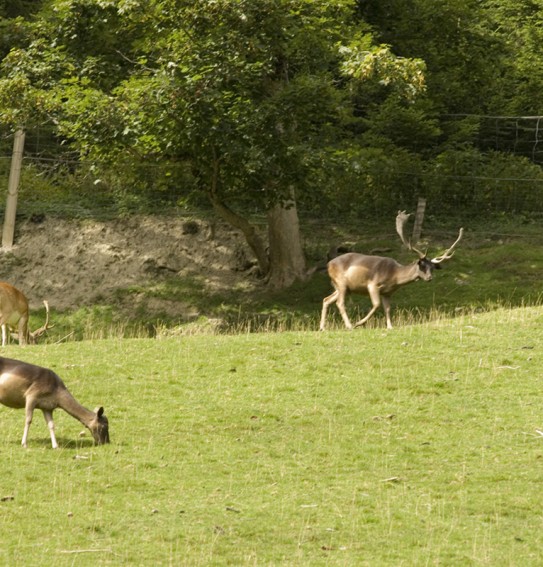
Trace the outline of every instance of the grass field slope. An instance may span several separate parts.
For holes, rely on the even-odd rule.
[[[103,405],[110,421],[111,446],[93,447],[89,435],[80,437],[81,425],[60,410],[54,414],[60,450],[51,450],[48,430],[38,413],[30,430],[28,451],[20,446],[25,413],[1,407],[0,514],[2,521],[0,565],[31,565],[394,565],[541,565],[543,535],[540,504],[543,475],[542,308],[534,305],[397,326],[392,332],[379,327],[352,331],[259,333],[233,335],[202,335],[163,339],[113,339],[6,348],[4,354],[53,368],[84,406]]]

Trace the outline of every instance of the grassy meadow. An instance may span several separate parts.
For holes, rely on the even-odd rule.
[[[0,565],[368,565],[440,565],[463,566],[540,565],[543,548],[543,520],[540,503],[543,476],[542,307],[536,304],[437,316],[418,322],[394,319],[397,328],[387,332],[381,325],[349,332],[335,327],[323,333],[312,330],[226,335],[203,334],[168,338],[90,340],[5,349],[3,354],[54,368],[85,407],[104,405],[110,422],[111,446],[93,447],[90,435],[80,436],[82,425],[59,409],[54,415],[60,450],[53,450],[41,412],[36,412],[26,451],[20,447],[25,412],[1,407],[0,514],[2,523]]]

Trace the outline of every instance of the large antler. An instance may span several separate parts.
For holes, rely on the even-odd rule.
[[[458,237],[456,240],[442,255],[432,259],[431,262],[435,264],[439,264],[444,261],[450,259],[454,255],[454,250],[462,238],[464,229],[460,228]]]
[[[405,210],[403,211],[398,211],[396,219],[396,230],[399,235],[402,242],[408,249],[417,253],[420,258],[425,258],[426,254],[414,247],[409,240],[406,239],[405,234],[405,226],[411,214],[407,214]]]
[[[33,332],[29,332],[30,337],[32,341],[36,341],[36,339],[42,336],[46,331],[55,325],[49,325],[49,305],[47,300],[43,301],[46,311],[46,319],[44,325]]]

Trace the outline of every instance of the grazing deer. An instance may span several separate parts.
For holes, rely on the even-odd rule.
[[[426,254],[415,248],[406,239],[404,235],[405,224],[409,217],[404,211],[400,211],[396,219],[396,229],[403,243],[411,250],[417,253],[419,258],[415,263],[408,265],[402,265],[392,258],[354,253],[343,254],[331,260],[327,266],[328,272],[335,291],[324,299],[319,330],[324,330],[328,306],[335,302],[347,329],[353,328],[345,309],[345,298],[348,293],[368,294],[372,303],[372,308],[364,318],[355,323],[355,327],[365,324],[374,314],[382,302],[386,318],[387,329],[392,329],[390,314],[390,296],[399,288],[411,282],[421,279],[425,281],[431,281],[433,269],[439,269],[442,262],[451,258],[457,245],[463,236],[463,228],[460,229],[458,238],[449,249],[440,256],[428,260]]]
[[[25,408],[26,415],[25,424],[22,440],[22,444],[26,449],[29,429],[32,421],[34,408],[42,409],[49,430],[53,449],[59,448],[54,432],[53,411],[57,408],[61,408],[78,420],[90,430],[97,445],[105,444],[110,442],[108,424],[103,407],[90,411],[77,402],[58,375],[52,370],[17,360],[0,357],[0,403],[11,408],[18,409]]]
[[[31,333],[28,328],[29,314],[29,307],[27,299],[23,293],[12,285],[5,282],[0,282],[0,324],[2,328],[2,346],[7,345],[9,328],[17,328],[19,344],[24,345],[29,342],[33,344],[37,342],[37,339],[53,326],[49,326],[49,306],[47,301],[44,301],[46,312],[46,320],[44,326]]]

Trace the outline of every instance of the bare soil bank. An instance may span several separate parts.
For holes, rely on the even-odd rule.
[[[166,277],[197,277],[203,287],[212,291],[219,291],[253,286],[254,282],[247,273],[252,264],[250,253],[241,234],[224,225],[197,220],[145,216],[104,222],[84,220],[65,220],[48,217],[36,217],[18,223],[14,248],[0,254],[0,280],[8,282],[20,289],[28,298],[32,309],[39,308],[44,298],[57,310],[77,309],[78,307],[118,301],[119,290],[163,280]],[[146,303],[146,308],[158,312],[168,311],[172,315],[182,315],[185,308],[181,302],[156,299]],[[136,293],[130,295],[130,300],[137,303],[138,298]]]

